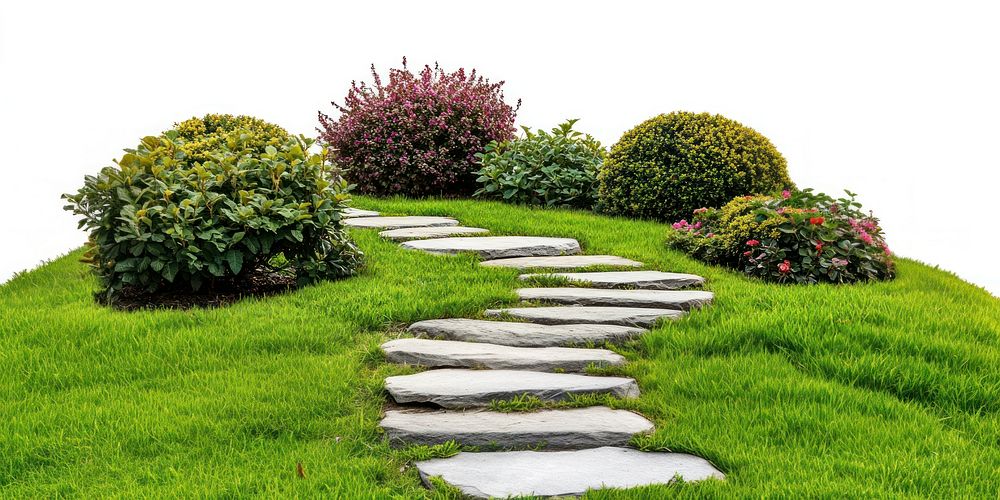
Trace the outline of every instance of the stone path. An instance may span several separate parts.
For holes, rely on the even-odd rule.
[[[626,447],[635,435],[653,432],[653,424],[639,414],[600,406],[520,412],[485,411],[492,403],[531,395],[545,402],[563,401],[578,395],[606,394],[616,398],[638,398],[639,387],[633,378],[582,374],[590,367],[623,365],[626,359],[610,350],[584,347],[617,343],[636,338],[661,320],[679,318],[690,310],[707,305],[715,298],[709,291],[679,289],[703,285],[703,277],[650,270],[600,272],[555,272],[520,275],[526,281],[538,276],[559,277],[577,286],[520,288],[516,292],[526,305],[486,310],[484,316],[498,320],[459,318],[428,319],[411,324],[406,332],[416,337],[391,340],[381,346],[388,362],[427,367],[427,371],[385,379],[385,390],[401,408],[388,410],[380,424],[392,446],[431,445],[449,442],[504,451],[463,452],[448,458],[419,461],[415,465],[426,485],[431,486],[430,477],[439,477],[471,497],[548,496],[577,496],[589,489],[620,488],[671,483],[677,476],[688,482],[725,476],[703,458],[685,454],[643,452]],[[518,269],[571,270],[594,266],[641,268],[640,262],[611,255],[580,255],[581,247],[575,239],[526,236],[479,236],[489,230],[459,226],[456,219],[441,217],[384,217],[374,211],[351,210],[345,225],[383,229],[380,235],[406,248],[437,254],[473,253],[479,256],[482,265]],[[543,451],[519,451],[529,447]],[[505,316],[519,321],[500,321]]]

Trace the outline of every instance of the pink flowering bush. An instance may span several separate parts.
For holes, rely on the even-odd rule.
[[[806,189],[794,192],[786,191],[776,197],[738,197],[720,209],[697,209],[691,221],[683,220],[672,225],[674,230],[668,237],[668,245],[707,262],[740,269],[748,275],[771,281],[809,284],[821,282],[844,283],[871,280],[893,279],[895,273],[892,256],[877,219],[870,213],[863,213],[853,193],[848,192],[848,198],[833,199],[825,194]]]
[[[354,184],[361,193],[379,195],[442,196],[471,195],[476,189],[477,154],[491,141],[501,142],[514,138],[516,109],[505,103],[502,88],[503,82],[491,83],[473,71],[467,73],[463,68],[449,74],[437,66],[425,66],[417,75],[408,70],[404,57],[402,69],[390,69],[388,82],[384,84],[372,65],[373,85],[353,82],[343,105],[333,104],[341,113],[336,119],[319,112],[321,140],[334,152],[336,162],[345,169],[344,176]]]

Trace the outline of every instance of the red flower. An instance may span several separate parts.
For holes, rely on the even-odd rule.
[[[746,251],[742,254],[746,257],[748,257],[753,253],[750,251]]]
[[[778,265],[778,269],[781,273],[786,274],[790,272],[791,268],[790,262],[788,260],[784,260],[783,262]]]
[[[821,253],[824,245],[822,244],[824,243],[816,243],[815,247],[816,251]]]
[[[824,223],[826,218],[822,217],[814,217],[809,219],[811,224],[815,225],[819,225]]]
[[[759,245],[761,243],[757,240],[753,239],[746,241],[746,245],[751,247],[755,247]]]

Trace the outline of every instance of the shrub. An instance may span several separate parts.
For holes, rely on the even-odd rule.
[[[590,209],[596,200],[597,174],[606,152],[599,142],[589,135],[573,130],[576,119],[571,119],[552,129],[551,134],[541,129],[534,133],[524,126],[525,137],[499,143],[492,142],[486,146],[485,152],[477,155],[482,165],[477,181],[482,185],[476,192],[476,196],[501,198],[505,201],[524,204],[581,208]]]
[[[222,114],[208,114],[201,118],[196,117],[174,124],[179,138],[183,140],[182,149],[187,156],[190,163],[197,161],[202,162],[210,160],[212,152],[219,148],[221,141],[230,134],[237,131],[246,136],[243,140],[243,149],[262,154],[267,146],[277,146],[286,141],[291,137],[287,131],[279,126],[251,116]]]
[[[877,219],[871,214],[864,214],[853,193],[848,192],[848,198],[835,199],[808,189],[793,193],[785,190],[780,197],[738,197],[719,209],[695,209],[692,221],[682,220],[673,224],[674,231],[668,235],[668,245],[709,263],[720,264],[740,269],[748,275],[771,281],[808,284],[820,282],[844,283],[868,280],[883,280],[894,278],[894,264]]]
[[[188,157],[192,145],[179,130],[168,131],[160,136],[144,138],[136,149],[128,149],[117,165],[104,168],[97,176],[86,176],[84,186],[76,194],[63,196],[70,202],[65,208],[83,217],[79,225],[91,231],[88,259],[100,281],[106,299],[114,300],[124,291],[196,290],[244,282],[256,273],[269,271],[282,261],[300,284],[353,274],[362,256],[343,230],[340,217],[348,199],[346,181],[332,176],[322,153],[308,154],[312,139],[290,137],[257,151],[263,137],[236,127],[231,132],[205,131],[214,135],[211,150],[204,149],[201,142],[193,148],[201,153]],[[203,155],[209,159],[203,162],[193,160]]]
[[[491,83],[473,71],[467,74],[463,68],[450,74],[438,67],[425,66],[419,74],[410,73],[404,58],[402,69],[390,69],[388,84],[383,84],[373,65],[371,70],[374,85],[353,83],[342,106],[332,103],[342,114],[335,120],[320,111],[321,139],[329,146],[348,177],[362,193],[381,195],[398,194],[416,196],[439,195],[471,195],[475,189],[476,154],[492,141],[504,141],[513,138],[516,110],[504,102],[501,83]]]
[[[767,193],[792,187],[785,160],[766,137],[753,130],[725,117],[706,113],[675,112],[649,119],[627,132],[611,149],[600,174],[599,209],[607,213],[661,220],[676,220],[689,215],[697,207],[717,207],[735,196]]]

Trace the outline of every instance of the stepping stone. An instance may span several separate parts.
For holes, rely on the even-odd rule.
[[[573,372],[582,372],[590,365],[603,366],[621,365],[625,363],[625,358],[614,352],[604,349],[586,349],[559,347],[529,348],[457,341],[405,338],[390,341],[383,344],[381,348],[390,362],[430,367],[455,367],[545,371],[563,370]]]
[[[436,445],[452,440],[466,446],[497,446],[505,449],[531,447],[542,445],[549,449],[580,449],[604,446],[626,446],[633,435],[651,433],[655,427],[649,420],[635,413],[598,406],[574,409],[507,413],[483,411],[387,411],[380,425],[385,431],[391,445]]]
[[[380,216],[379,212],[354,208],[350,208],[350,207],[343,210],[342,215],[343,218],[369,217]]]
[[[493,400],[509,400],[522,395],[533,395],[544,401],[560,401],[568,399],[572,395],[595,394],[609,394],[616,397],[629,398],[639,397],[639,388],[632,378],[590,376],[574,374],[505,370],[435,369],[411,375],[387,377],[385,381],[385,388],[397,403],[431,403],[446,408],[464,408],[488,406]]]
[[[613,271],[611,272],[555,273],[537,275],[527,274],[520,277],[522,279],[528,279],[534,276],[555,276],[562,277],[575,282],[585,282],[595,288],[628,288],[669,290],[702,285],[705,279],[697,275],[652,271]]]
[[[439,319],[420,321],[409,326],[408,331],[415,335],[469,342],[479,342],[518,347],[539,347],[610,343],[619,343],[637,337],[646,331],[643,329],[625,326],[584,324],[548,325],[518,322],[489,321],[459,318],[452,319]]]
[[[457,220],[445,217],[419,216],[405,216],[393,217],[371,216],[369,217],[361,217],[349,218],[344,221],[345,225],[352,227],[365,228],[395,229],[402,228],[425,227],[454,226],[459,225]]]
[[[460,226],[454,226],[450,227],[419,227],[395,229],[379,232],[380,236],[396,241],[403,241],[417,239],[438,238],[466,234],[477,234],[488,233],[488,229]]]
[[[421,250],[433,253],[452,254],[463,252],[471,252],[476,253],[483,259],[496,259],[512,257],[549,256],[576,254],[580,252],[580,247],[576,239],[523,236],[495,236],[491,237],[447,238],[404,242],[402,246],[406,248]]]
[[[628,488],[641,486],[670,484],[677,475],[687,482],[698,481],[711,478],[724,479],[724,475],[707,460],[692,455],[677,453],[650,453],[626,448],[603,447],[576,451],[539,452],[535,451],[491,452],[480,453],[464,452],[449,458],[427,460],[414,463],[427,487],[432,487],[428,478],[438,476],[467,495],[475,498],[537,496],[582,496],[588,489],[611,488]]]
[[[487,316],[498,317],[506,314],[519,319],[548,325],[590,323],[595,324],[633,326],[649,328],[662,318],[669,319],[676,319],[684,315],[683,311],[671,309],[653,308],[580,306],[558,306],[554,307],[535,307],[492,309],[485,312]]]
[[[484,261],[480,263],[485,266],[498,267],[506,267],[519,269],[540,268],[569,269],[600,265],[607,266],[634,267],[641,267],[643,263],[632,260],[610,255],[573,255],[569,256],[529,257],[510,258]]]
[[[711,292],[696,290],[651,290],[635,289],[631,290],[568,287],[564,288],[523,288],[516,290],[521,300],[532,300],[571,305],[602,306],[644,307],[686,310],[700,307],[711,302],[714,296]]]

